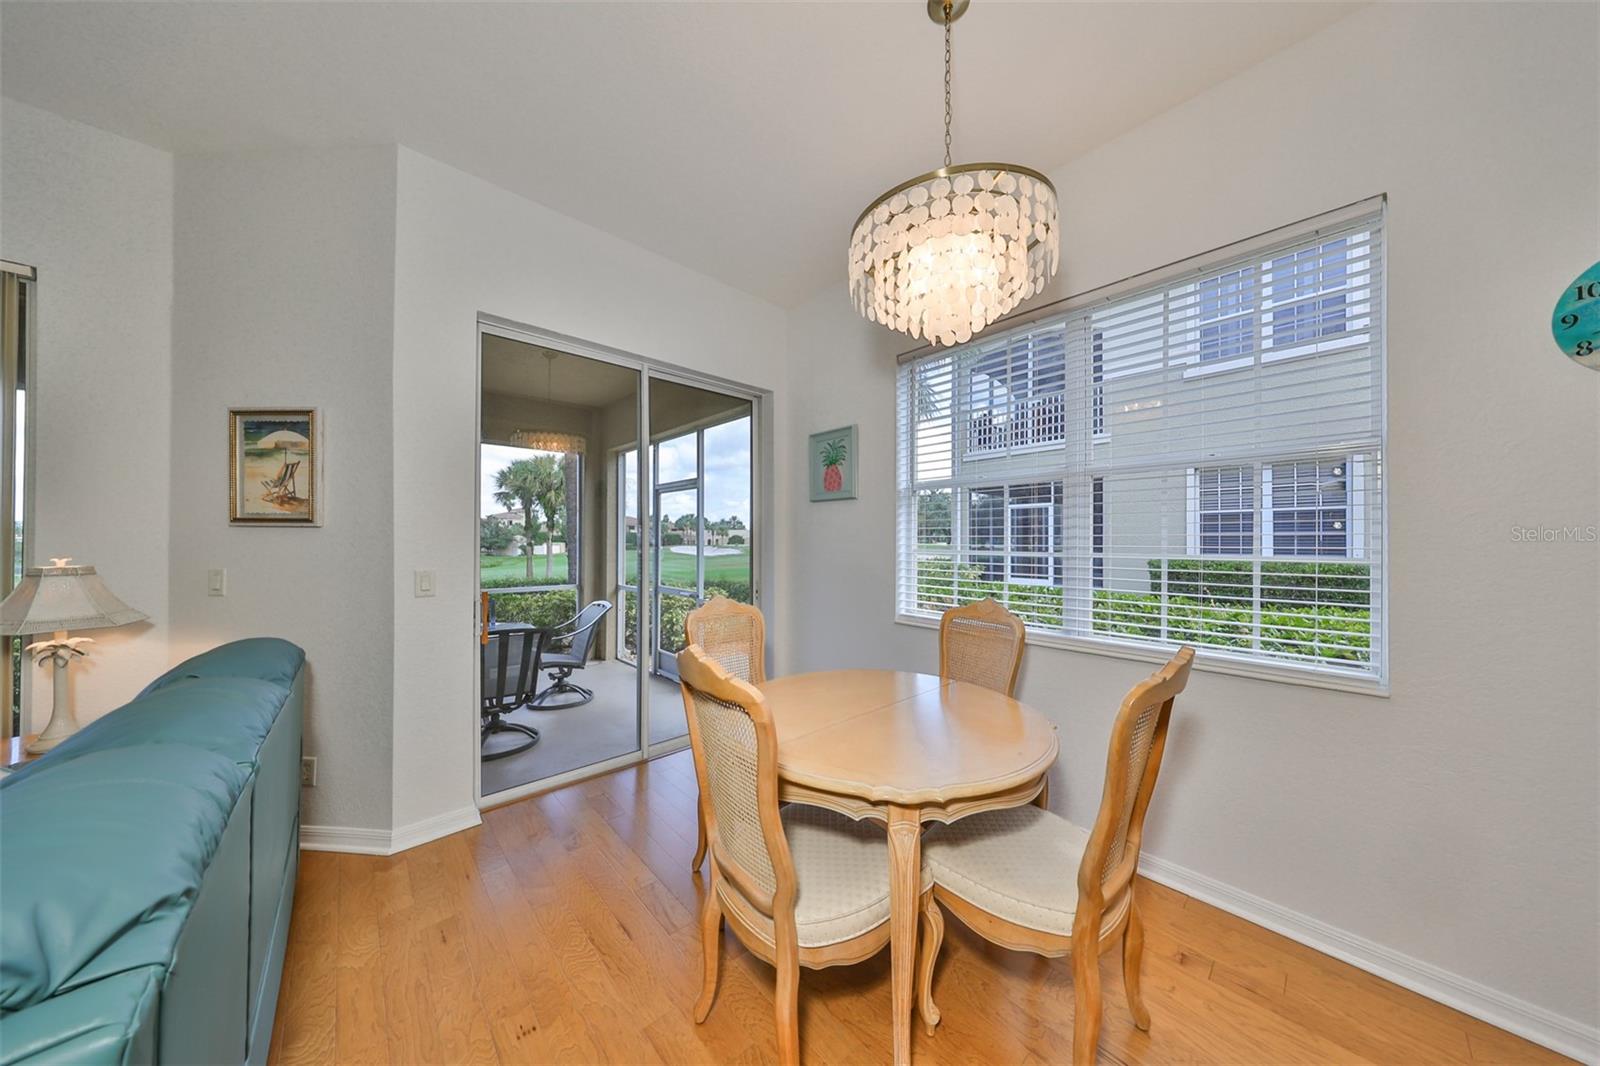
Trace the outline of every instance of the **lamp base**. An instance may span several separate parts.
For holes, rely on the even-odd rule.
[[[79,727],[70,705],[67,683],[67,662],[58,657],[54,663],[53,684],[52,715],[44,730],[33,740],[25,746],[26,753],[35,755],[47,752],[78,731]]]

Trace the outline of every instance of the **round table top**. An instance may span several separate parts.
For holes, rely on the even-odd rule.
[[[798,785],[882,803],[910,806],[941,803],[999,793],[1037,779],[1058,757],[1056,727],[1039,712],[1014,699],[968,682],[943,682],[939,676],[883,670],[842,670],[793,675],[772,679],[761,686],[775,725],[780,778]]]

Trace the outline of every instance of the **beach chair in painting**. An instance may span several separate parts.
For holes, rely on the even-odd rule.
[[[285,462],[279,472],[274,478],[261,481],[266,491],[262,498],[273,501],[280,501],[294,498],[298,496],[296,474],[301,461],[296,460]]]

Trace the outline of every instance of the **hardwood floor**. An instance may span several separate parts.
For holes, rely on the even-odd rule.
[[[768,1063],[776,1059],[771,970],[725,936],[720,994],[707,1023],[697,1027],[689,1014],[699,989],[697,907],[702,881],[687,870],[695,842],[693,769],[687,752],[485,812],[485,825],[388,858],[306,852],[302,864],[271,1054],[273,1063],[660,1062]],[[1151,881],[1138,884],[1146,921],[1145,996],[1154,1020],[1148,1035],[1133,1029],[1114,958],[1102,960],[1106,1006],[1100,1058],[1109,1063],[1536,1063],[1568,1060]],[[1070,1058],[1072,1002],[1070,960],[1045,960],[992,947],[951,919],[934,987],[944,1021],[931,1039],[915,1024],[913,1052],[919,1062],[1047,1063]],[[811,1063],[886,1063],[890,1058],[888,951],[865,964],[801,974],[801,1054]]]

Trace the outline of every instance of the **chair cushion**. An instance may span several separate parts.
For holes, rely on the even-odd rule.
[[[854,820],[834,812],[801,804],[789,804],[782,809],[781,816],[797,876],[796,921],[798,944],[812,949],[846,941],[884,924],[890,918],[888,845],[884,826],[875,822]],[[730,903],[770,941],[772,923],[755,912],[725,881]],[[921,888],[924,892],[933,884],[924,863]]]
[[[923,855],[937,885],[987,913],[1028,928],[1071,937],[1077,902],[1077,877],[1089,831],[1038,807],[1026,806],[976,814],[948,824],[931,826],[924,836]]]

